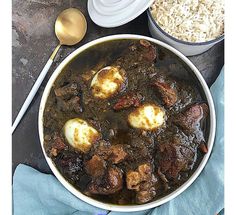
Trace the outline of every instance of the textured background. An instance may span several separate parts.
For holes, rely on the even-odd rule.
[[[124,33],[129,33],[150,36],[147,24],[147,15],[144,13],[133,21],[120,27],[110,29],[102,28],[94,24],[89,17],[87,11],[87,0],[13,0],[12,17],[12,34],[13,38],[12,45],[13,56],[12,63],[12,91],[13,95],[12,112],[13,121],[24,101],[42,69],[58,42],[54,34],[54,23],[57,16],[62,10],[72,6],[78,8],[85,14],[88,24],[88,30],[86,36],[77,46],[71,47],[62,47],[59,51],[54,63],[50,70],[48,75],[40,88],[26,114],[13,134],[12,143],[12,167],[14,172],[16,166],[20,163],[27,164],[43,172],[51,172],[43,156],[40,145],[37,128],[37,118],[39,105],[42,94],[47,81],[54,70],[59,63],[74,50],[80,46],[90,41],[103,36]],[[200,55],[189,58],[201,72],[210,87],[218,75],[224,63],[224,40],[206,52]]]

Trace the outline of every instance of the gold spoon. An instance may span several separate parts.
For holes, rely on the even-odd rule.
[[[59,44],[55,49],[44,67],[37,79],[25,101],[12,126],[12,134],[22,118],[34,97],[37,92],[47,73],[49,69],[52,64],[55,57],[59,49],[62,45],[67,45],[69,46],[74,45],[81,41],[85,35],[85,34],[87,30],[87,23],[85,18],[81,11],[75,8],[68,8],[60,13],[56,20],[55,25],[55,33],[59,41]]]

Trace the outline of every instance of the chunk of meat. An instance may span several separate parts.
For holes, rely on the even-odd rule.
[[[150,181],[152,177],[152,170],[150,165],[148,164],[141,164],[137,169],[137,171],[128,171],[127,175],[126,176],[126,180],[127,188],[133,190],[139,191],[141,183],[146,181]]]
[[[139,172],[135,171],[129,171],[126,176],[126,180],[127,188],[131,190],[139,190],[140,184],[142,182],[142,178]]]
[[[124,151],[123,145],[115,145],[111,146],[111,151],[112,151],[110,156],[109,159],[110,159],[112,163],[117,164],[121,162],[126,158],[128,154]]]
[[[204,143],[201,143],[199,146],[199,147],[202,153],[203,152],[205,155],[208,151],[208,149]]]
[[[149,41],[141,39],[140,41],[139,41],[142,46],[146,48],[148,48],[152,45],[151,44]]]
[[[170,144],[164,144],[160,146],[161,157],[159,161],[159,164],[161,168],[161,171],[169,177],[167,178],[176,178],[180,171],[184,168],[186,164],[185,160],[179,159],[178,158],[178,152],[177,154],[178,148],[174,146],[173,146]]]
[[[152,169],[150,165],[148,164],[142,164],[144,165],[140,165],[138,168],[138,172],[139,172],[141,177],[143,181],[149,181],[151,179],[152,175]]]
[[[96,177],[94,178],[104,175],[106,168],[106,162],[100,157],[96,155],[94,155],[90,160],[85,163],[85,169],[87,173],[93,177]]]
[[[154,62],[154,60],[155,60],[157,56],[156,49],[151,43],[146,40],[140,40],[140,44],[143,51],[142,54],[142,58],[148,61],[149,62]]]
[[[174,123],[178,126],[179,126],[186,131],[192,132],[196,130],[199,126],[199,122],[207,116],[208,112],[208,106],[204,103],[200,104],[194,104],[192,105],[187,109],[183,112],[179,113],[174,119]]]
[[[146,73],[148,73],[155,70],[154,65],[154,63],[157,57],[156,47],[149,42],[145,40],[141,40],[141,41],[134,42],[131,46],[123,52],[122,56],[117,59],[114,63],[114,65],[118,65],[125,68],[125,69],[134,71],[134,73],[136,69],[140,69],[144,71]]]
[[[91,182],[88,188],[88,191],[92,194],[96,194],[107,195],[115,193],[123,188],[123,175],[122,170],[116,167],[112,167],[110,168],[109,168],[107,173],[103,178],[99,178]]]
[[[151,164],[143,164],[139,166],[136,171],[129,171],[126,176],[126,181],[127,189],[134,190],[136,191],[136,202],[139,203],[144,203],[149,201],[153,199],[156,195],[156,191],[155,186],[154,186],[157,181],[157,180],[153,173],[152,174],[152,169],[150,165]]]
[[[116,144],[118,145],[106,146],[99,147],[99,148],[97,152],[99,156],[100,155],[105,160],[111,161],[113,164],[117,164],[121,162],[126,159],[128,155],[126,151],[124,150],[124,146],[121,144]]]
[[[121,170],[122,169],[117,168],[113,167],[115,168],[110,168],[108,171],[108,180],[110,183],[111,188],[113,193],[121,189],[122,189],[123,185],[123,174]]]
[[[60,135],[56,134],[55,134],[52,141],[53,141],[52,146],[50,151],[50,155],[54,156],[54,157],[58,155],[58,153],[66,148],[67,148],[67,146],[64,141],[62,137]]]
[[[140,204],[141,204],[151,201],[156,195],[156,191],[155,187],[152,186],[148,189],[139,191],[138,193],[137,191],[136,198],[136,202]]]
[[[81,113],[82,111],[81,103],[80,98],[79,96],[76,96],[66,101],[60,98],[57,98],[57,104],[58,108],[65,112],[69,112],[74,111],[77,113]]]
[[[70,110],[74,110],[77,114],[78,113],[82,112],[81,101],[80,97],[78,96],[74,96],[76,97],[71,98],[67,103]]]
[[[168,141],[164,143],[159,143],[158,146],[158,166],[160,167],[159,171],[163,173],[166,177],[170,179],[172,178],[176,178],[181,171],[185,171],[189,169],[194,161],[194,159],[195,153],[193,149],[188,146],[181,143],[179,139],[175,137]]]
[[[121,97],[113,107],[113,109],[118,111],[119,110],[125,109],[131,107],[139,107],[141,104],[142,99],[143,101],[143,96],[139,93],[128,93],[128,94]]]
[[[79,91],[78,85],[75,83],[72,83],[68,84],[62,87],[55,89],[54,92],[56,96],[61,98],[64,99],[68,99],[72,97],[73,96],[74,96],[78,95]]]
[[[78,113],[82,112],[81,101],[81,99],[79,95],[79,89],[78,84],[74,83],[72,83],[56,89],[55,88],[54,92],[56,96],[57,102],[57,107],[61,110],[65,112],[69,112],[74,111],[77,113]]]
[[[169,83],[165,82],[165,81],[161,79],[156,81],[153,84],[158,91],[166,107],[170,107],[174,105],[177,101],[178,100],[177,93],[177,92],[174,86]]]

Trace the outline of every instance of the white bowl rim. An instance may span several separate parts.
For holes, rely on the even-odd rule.
[[[190,186],[195,180],[199,175],[205,166],[210,155],[214,144],[215,133],[216,125],[215,114],[215,110],[213,100],[209,89],[204,79],[201,74],[191,61],[180,52],[174,48],[167,44],[156,39],[145,36],[138,35],[132,34],[117,34],[103,37],[92,41],[80,47],[74,51],[68,56],[64,59],[56,69],[50,78],[44,90],[41,100],[39,109],[38,120],[38,128],[40,141],[43,153],[48,164],[50,168],[56,177],[62,184],[64,187],[77,197],[85,202],[97,207],[107,210],[114,211],[127,212],[131,212],[145,210],[153,208],[161,205],[171,200],[177,196]],[[52,86],[54,82],[60,73],[66,65],[80,53],[88,48],[97,44],[112,40],[119,40],[121,39],[144,39],[154,43],[167,49],[179,57],[183,61],[188,65],[197,78],[203,89],[209,106],[210,114],[210,126],[208,142],[207,141],[208,148],[208,152],[203,158],[201,162],[195,171],[189,179],[182,185],[177,189],[171,193],[159,199],[146,204],[138,205],[124,205],[124,206],[101,202],[91,198],[85,195],[79,191],[68,182],[61,174],[57,169],[50,158],[46,154],[44,147],[43,126],[43,114],[46,102]]]
[[[216,38],[208,41],[200,42],[192,42],[181,40],[175,37],[174,37],[162,29],[157,23],[153,17],[150,10],[150,6],[147,10],[147,14],[150,19],[156,28],[164,34],[164,35],[173,40],[176,42],[186,45],[195,46],[200,46],[214,44],[219,42],[223,40],[224,38],[224,34],[223,34]]]

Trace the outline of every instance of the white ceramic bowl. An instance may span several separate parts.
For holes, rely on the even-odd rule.
[[[181,52],[186,56],[191,56],[200,54],[206,51],[216,44],[224,39],[224,35],[222,35],[216,39],[205,42],[195,42],[197,43],[183,41],[176,38],[172,36],[163,30],[156,22],[151,14],[150,9],[150,7],[147,11],[148,17],[148,22],[149,30],[152,36],[152,37],[165,42],[174,47]]]
[[[149,209],[163,204],[169,201],[174,198],[181,193],[192,184],[199,175],[203,169],[210,155],[214,142],[216,121],[215,123],[215,111],[213,101],[210,92],[206,83],[202,76],[198,70],[185,56],[175,49],[168,45],[162,42],[152,38],[138,35],[124,35],[116,35],[104,37],[93,41],[86,44],[74,51],[69,56],[64,59],[54,72],[47,84],[44,91],[41,101],[39,111],[38,121],[39,135],[43,152],[47,162],[51,169],[54,174],[57,178],[63,185],[67,189],[76,196],[82,200],[90,204],[107,210],[127,212],[135,211],[139,211]],[[187,64],[189,68],[198,80],[199,83],[205,94],[205,96],[209,106],[210,117],[209,122],[209,135],[207,144],[208,148],[208,152],[203,158],[196,170],[190,178],[180,187],[170,194],[164,197],[146,204],[138,205],[123,206],[100,202],[85,195],[76,189],[62,176],[53,163],[51,159],[47,156],[43,145],[44,141],[43,122],[43,114],[46,102],[51,89],[54,82],[63,69],[68,63],[82,52],[90,47],[107,41],[114,40],[119,40],[121,39],[144,39],[163,47],[167,49],[171,52],[178,56],[181,60]]]

